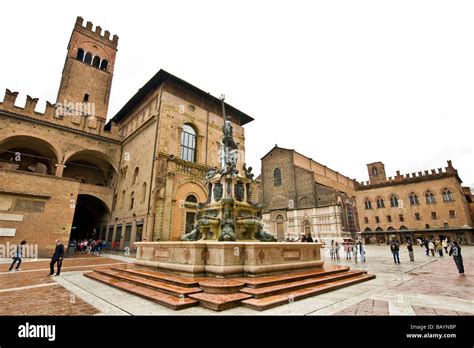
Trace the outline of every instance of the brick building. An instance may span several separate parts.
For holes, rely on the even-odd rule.
[[[263,205],[263,221],[267,230],[277,236],[281,240],[289,238],[298,239],[304,234],[309,234],[315,239],[329,243],[334,239],[340,240],[351,237],[358,229],[357,210],[355,196],[356,183],[351,179],[295,151],[276,146],[261,159],[262,175],[258,178],[261,182],[259,200]]]
[[[197,203],[207,200],[203,179],[208,168],[218,165],[222,125],[224,121],[220,100],[162,69],[154,76],[106,123],[107,113],[118,42],[118,38],[88,22],[84,27],[82,18],[78,17],[70,39],[56,103],[47,102],[44,113],[35,111],[38,99],[28,96],[25,107],[14,106],[18,93],[7,89],[0,107],[0,243],[17,243],[21,238],[39,246],[40,256],[50,253],[57,238],[66,242],[71,238],[95,237],[119,243],[120,248],[133,247],[134,241],[149,240],[176,240],[189,229],[194,220]],[[226,103],[226,114],[231,116],[234,124],[234,137],[242,154],[244,153],[244,125],[254,119]]]
[[[473,233],[474,209],[473,198],[470,188],[463,186],[457,171],[449,160],[446,168],[403,175],[398,170],[395,177],[387,177],[384,164],[380,162],[367,164],[369,181],[362,183],[347,177],[300,154],[296,151],[276,147],[262,158],[262,169],[259,200],[264,206],[263,215],[267,230],[282,239],[290,237],[297,238],[306,233],[311,233],[313,237],[325,241],[347,237],[357,238],[362,237],[366,243],[387,243],[392,238],[397,238],[405,243],[407,236],[413,240],[420,238],[460,239],[470,244],[474,243]]]
[[[469,243],[474,242],[472,235],[473,227],[472,212],[468,198],[471,199],[470,190],[461,186],[461,180],[451,161],[447,161],[447,167],[403,175],[398,170],[395,177],[386,177],[384,164],[380,162],[368,164],[369,181],[357,185],[357,199],[362,237],[369,243],[387,243],[391,237],[395,237],[404,242],[408,236],[413,240],[420,238],[440,238],[461,239]]]

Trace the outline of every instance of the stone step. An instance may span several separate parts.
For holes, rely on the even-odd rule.
[[[199,305],[206,308],[216,311],[221,311],[240,306],[242,301],[248,299],[252,298],[252,295],[241,293],[223,294],[203,293],[205,292],[188,295],[191,298],[199,301]]]
[[[121,272],[142,277],[148,279],[155,280],[177,285],[184,287],[194,287],[198,286],[198,283],[200,279],[196,278],[188,277],[167,273],[156,271],[151,271],[136,269],[128,269],[116,267],[111,267],[111,269]]]
[[[175,296],[179,297],[180,295],[185,296],[193,293],[202,292],[202,289],[198,287],[183,287],[175,285],[165,282],[154,280],[142,277],[143,276],[133,275],[115,270],[107,269],[96,270],[97,273],[111,277],[120,280],[144,287],[159,291]]]
[[[257,288],[280,284],[314,277],[319,276],[324,276],[348,271],[350,267],[340,266],[330,266],[323,268],[315,268],[303,271],[297,271],[283,274],[279,275],[272,275],[253,278],[245,278],[246,287],[253,288]]]
[[[365,271],[347,271],[334,274],[332,274],[299,280],[286,283],[281,283],[265,287],[255,288],[251,288],[247,287],[239,291],[246,293],[252,295],[256,298],[261,298],[300,289],[344,279],[355,277],[368,273]]]
[[[84,273],[84,276],[129,293],[146,299],[175,310],[184,309],[198,305],[199,301],[185,297],[180,298],[155,290],[149,288],[131,284],[125,281],[120,280],[95,272]]]
[[[220,294],[225,294],[238,293],[244,286],[246,282],[232,279],[217,279],[210,278],[199,282],[200,287],[205,293]]]
[[[375,278],[375,275],[370,275],[364,274],[359,276],[351,277],[346,279],[338,280],[332,282],[295,290],[258,299],[254,298],[242,301],[241,304],[246,307],[257,310],[264,310],[289,303],[291,300],[296,301],[319,294],[335,290],[352,285],[367,281]]]

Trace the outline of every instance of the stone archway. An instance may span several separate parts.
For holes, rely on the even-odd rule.
[[[56,166],[58,162],[58,152],[52,144],[42,139],[30,136],[22,135],[15,136],[9,137],[0,142],[0,167],[9,170],[16,170],[48,175],[54,175],[56,170]]]
[[[92,150],[82,150],[69,155],[65,160],[65,167],[61,176],[76,179],[82,183],[94,185],[111,187],[117,175],[117,168],[116,166],[109,156],[98,151]]]
[[[75,205],[75,209],[70,238],[77,241],[83,239],[100,239],[100,225],[106,223],[110,210],[106,203],[94,196],[86,194],[79,194]]]

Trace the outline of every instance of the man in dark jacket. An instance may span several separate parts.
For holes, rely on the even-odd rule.
[[[399,252],[399,248],[400,244],[398,240],[392,240],[390,246],[393,255],[394,261],[394,263],[396,263],[400,264]]]
[[[9,272],[13,272],[13,268],[16,262],[18,262],[16,269],[17,271],[21,271],[20,264],[21,266],[22,260],[22,255],[23,247],[27,242],[28,241],[24,240],[18,245],[17,245],[15,253],[13,259],[13,261],[9,269]]]
[[[62,262],[65,251],[64,246],[61,242],[60,240],[56,240],[56,246],[50,265],[50,272],[49,276],[54,276],[52,275],[58,276],[60,275],[61,265],[62,267]],[[58,273],[54,274],[54,266],[57,262],[57,272]]]
[[[459,274],[464,274],[464,270],[463,261],[461,253],[461,248],[458,244],[457,241],[453,241],[453,244],[449,252],[449,256],[453,256],[453,258],[458,269]]]

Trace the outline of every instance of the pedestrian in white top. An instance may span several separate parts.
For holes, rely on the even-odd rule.
[[[444,238],[442,242],[442,246],[445,250],[445,253],[448,253],[448,249],[447,251],[448,245],[446,237],[445,240]]]
[[[432,256],[435,256],[434,249],[435,251],[435,243],[434,245],[433,241],[429,240],[431,241],[428,244],[428,248],[431,253]]]
[[[359,242],[359,246],[360,252],[361,262],[366,262],[365,251],[365,249],[362,243],[363,242]]]

